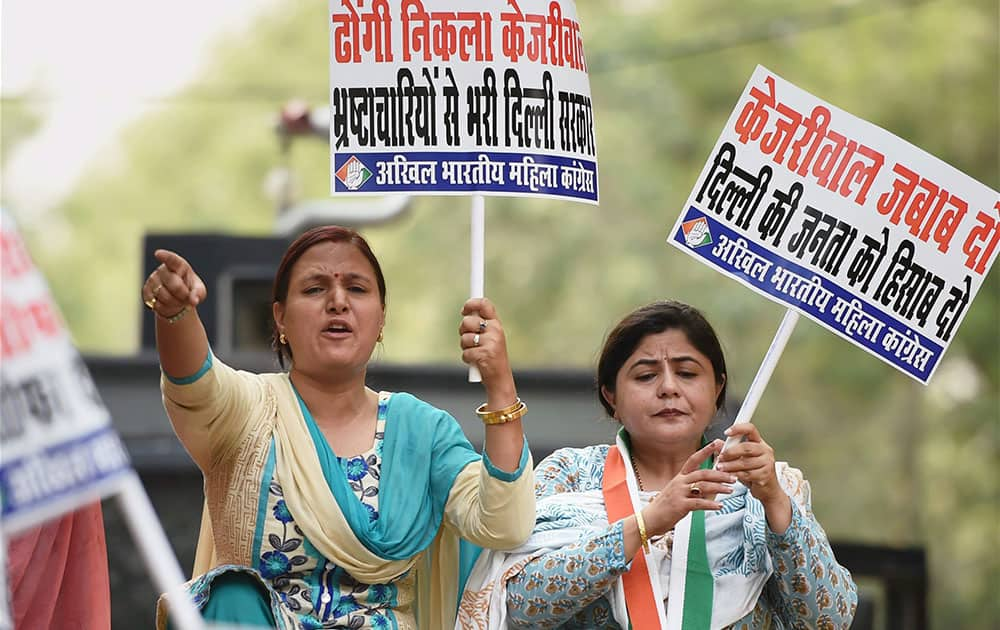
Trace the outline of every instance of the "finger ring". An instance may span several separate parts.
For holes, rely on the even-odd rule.
[[[689,491],[692,496],[697,497],[701,495],[701,490],[696,483],[692,483],[689,488]]]
[[[144,301],[145,306],[151,310],[155,310],[156,302],[157,304],[157,299],[154,295]]]
[[[487,321],[485,320],[481,320],[479,324],[479,331],[480,333],[485,332],[485,331],[487,327]]]
[[[473,335],[473,345],[478,347],[480,344],[480,335],[481,334],[477,333]]]
[[[160,289],[161,289],[163,285],[162,284],[158,284],[152,291],[151,295],[155,298],[155,297]]]

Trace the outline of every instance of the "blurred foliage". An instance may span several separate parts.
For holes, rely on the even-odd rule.
[[[37,108],[31,98],[30,91],[16,99],[0,100],[0,156],[8,156],[24,140],[31,137],[39,128],[43,114]]]
[[[598,137],[601,205],[487,197],[487,293],[499,306],[516,366],[591,367],[608,329],[632,307],[668,296],[700,306],[718,328],[729,357],[733,393],[748,386],[782,316],[782,309],[666,245],[665,237],[756,63],[763,64],[794,84],[913,143],[995,189],[1000,188],[998,100],[998,6],[995,0],[916,2],[817,1],[676,2],[585,0],[578,3],[585,36]],[[1000,618],[1000,334],[1000,274],[994,269],[969,311],[934,381],[926,388],[805,319],[800,322],[755,416],[779,456],[806,470],[814,491],[814,509],[833,539],[926,548],[929,553],[933,627],[988,628]],[[324,197],[328,187],[328,149],[324,142],[299,141],[283,159],[272,126],[282,104],[295,96],[320,105],[327,97],[327,28],[323,1],[288,3],[261,19],[250,35],[224,43],[199,81],[169,101],[161,102],[124,133],[117,151],[106,153],[46,223],[27,226],[26,237],[84,351],[131,353],[138,341],[141,235],[153,231],[209,231],[267,235],[276,211],[263,186],[275,166],[289,167],[305,196]],[[454,332],[468,285],[468,199],[421,196],[403,218],[365,230],[386,271],[390,289],[384,360],[397,363],[459,362]],[[4,102],[3,158],[33,123]]]

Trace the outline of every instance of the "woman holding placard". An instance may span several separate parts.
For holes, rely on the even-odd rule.
[[[458,628],[684,628],[849,628],[856,608],[856,589],[848,571],[836,562],[824,532],[810,510],[810,486],[799,471],[775,460],[773,451],[752,423],[734,425],[725,432],[744,441],[722,451],[722,440],[706,441],[705,431],[725,399],[727,375],[722,348],[710,324],[694,307],[670,301],[650,304],[626,316],[608,336],[597,367],[598,397],[606,412],[621,423],[616,444],[556,450],[536,468],[537,519],[534,533],[525,545],[511,553],[490,552],[481,556],[469,579],[460,610]]]
[[[470,299],[463,308],[460,332],[463,360],[480,369],[487,400],[476,412],[487,425],[484,454],[477,454],[453,417],[405,393],[376,392],[365,386],[366,369],[385,322],[386,286],[379,264],[365,240],[352,229],[330,226],[309,230],[289,246],[276,272],[273,295],[274,345],[281,365],[291,364],[287,373],[257,374],[233,370],[213,355],[195,307],[206,298],[205,286],[185,259],[164,249],[155,253],[161,263],[143,284],[142,299],[155,314],[164,403],[177,434],[205,476],[206,505],[190,593],[207,619],[223,623],[289,628],[438,628],[452,625],[459,586],[459,536],[483,547],[511,548],[524,542],[535,520],[530,458],[520,422],[526,408],[517,396],[505,346],[505,335],[493,305],[486,299]]]

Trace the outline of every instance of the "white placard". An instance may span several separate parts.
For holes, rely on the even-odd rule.
[[[792,308],[925,384],[930,379],[997,256],[1000,239],[1000,194],[919,148],[800,89],[759,65],[746,87],[667,240],[699,260],[773,300]]]
[[[53,301],[46,280],[34,264],[8,211],[0,209],[0,266],[3,270],[0,291],[0,368],[2,447],[0,454],[0,497],[2,501],[0,544],[6,552],[6,538],[33,525],[71,511],[95,499],[117,495],[135,541],[156,586],[168,594],[174,622],[180,630],[200,630],[204,624],[183,587],[184,579],[175,556],[116,431],[111,426],[110,417]]]
[[[131,469],[129,459],[79,353],[74,346],[44,278],[33,263],[10,214],[0,210],[2,286],[0,293],[0,354],[2,361],[0,380],[2,412],[0,416],[0,488],[5,536],[10,536],[23,528],[72,510],[85,503],[109,494]]]
[[[331,193],[542,196],[598,203],[597,154],[592,104],[581,30],[573,0],[491,0],[471,4],[444,0],[330,0]]]

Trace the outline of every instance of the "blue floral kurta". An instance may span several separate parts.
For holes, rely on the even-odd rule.
[[[630,565],[625,559],[622,521],[598,535],[544,554],[530,562],[507,582],[508,620],[512,628],[621,629],[614,619],[605,594]],[[764,542],[774,564],[774,571],[753,611],[730,627],[738,630],[766,628],[793,628],[829,630],[849,628],[856,604],[856,587],[848,571],[836,562],[823,529],[810,512],[792,501],[792,522],[784,534],[778,535],[768,530]],[[563,492],[582,492],[601,489],[608,444],[578,449],[560,449],[541,462],[536,469],[536,498]],[[668,536],[653,540],[654,544],[668,550],[672,540]]]

